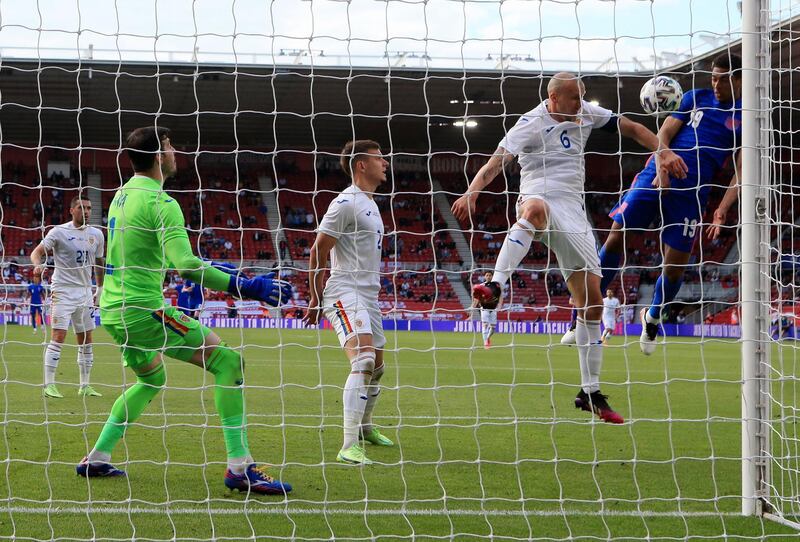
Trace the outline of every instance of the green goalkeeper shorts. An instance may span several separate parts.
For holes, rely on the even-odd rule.
[[[196,351],[203,346],[205,337],[212,331],[198,321],[187,316],[174,307],[168,307],[154,311],[149,311],[150,317],[137,319],[133,322],[106,324],[102,324],[121,348],[124,365],[133,369],[151,363],[158,353],[183,361],[189,361]]]

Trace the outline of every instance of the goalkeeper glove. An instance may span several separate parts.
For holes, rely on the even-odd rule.
[[[228,287],[228,292],[236,295],[240,297],[245,297],[262,301],[271,306],[276,307],[283,303],[287,302],[291,299],[293,291],[292,285],[283,280],[275,279],[275,273],[270,273],[266,275],[261,275],[250,279],[240,275],[232,275]]]

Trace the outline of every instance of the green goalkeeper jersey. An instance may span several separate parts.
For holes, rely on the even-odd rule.
[[[165,192],[158,180],[142,176],[134,176],[117,191],[111,203],[108,215],[108,236],[105,281],[100,302],[101,318],[104,323],[120,323],[125,310],[125,321],[148,317],[150,311],[164,307],[163,285],[166,271],[172,266],[165,252],[166,243],[173,239],[184,238],[188,247],[189,243],[182,210],[179,204]]]

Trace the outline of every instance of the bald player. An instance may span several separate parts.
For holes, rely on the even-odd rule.
[[[600,392],[600,374],[602,363],[602,344],[600,340],[600,323],[603,301],[600,285],[601,272],[594,233],[586,215],[583,196],[585,183],[584,148],[593,130],[601,130],[631,138],[647,149],[656,153],[659,166],[677,172],[683,161],[668,149],[660,149],[657,136],[644,126],[584,100],[585,86],[573,73],[561,72],[551,78],[547,86],[548,98],[532,110],[524,114],[502,140],[494,154],[475,176],[466,193],[453,204],[452,211],[459,220],[468,220],[475,216],[476,202],[481,191],[493,181],[514,158],[518,157],[521,168],[520,194],[517,203],[517,220],[508,233],[499,254],[491,282],[475,285],[472,295],[484,309],[496,308],[509,278],[527,254],[534,239],[544,242],[555,254],[578,313],[576,332],[581,375],[581,388],[575,399],[575,407],[593,413],[607,423],[623,423],[623,418],[609,406],[606,396]]]

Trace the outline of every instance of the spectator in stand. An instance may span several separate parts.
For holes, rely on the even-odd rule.
[[[707,324],[713,324],[714,320],[713,314],[709,311],[708,311],[705,318],[704,323]]]
[[[288,250],[288,245],[284,239],[282,239],[279,244],[279,252],[281,260],[282,260],[286,259]]]

